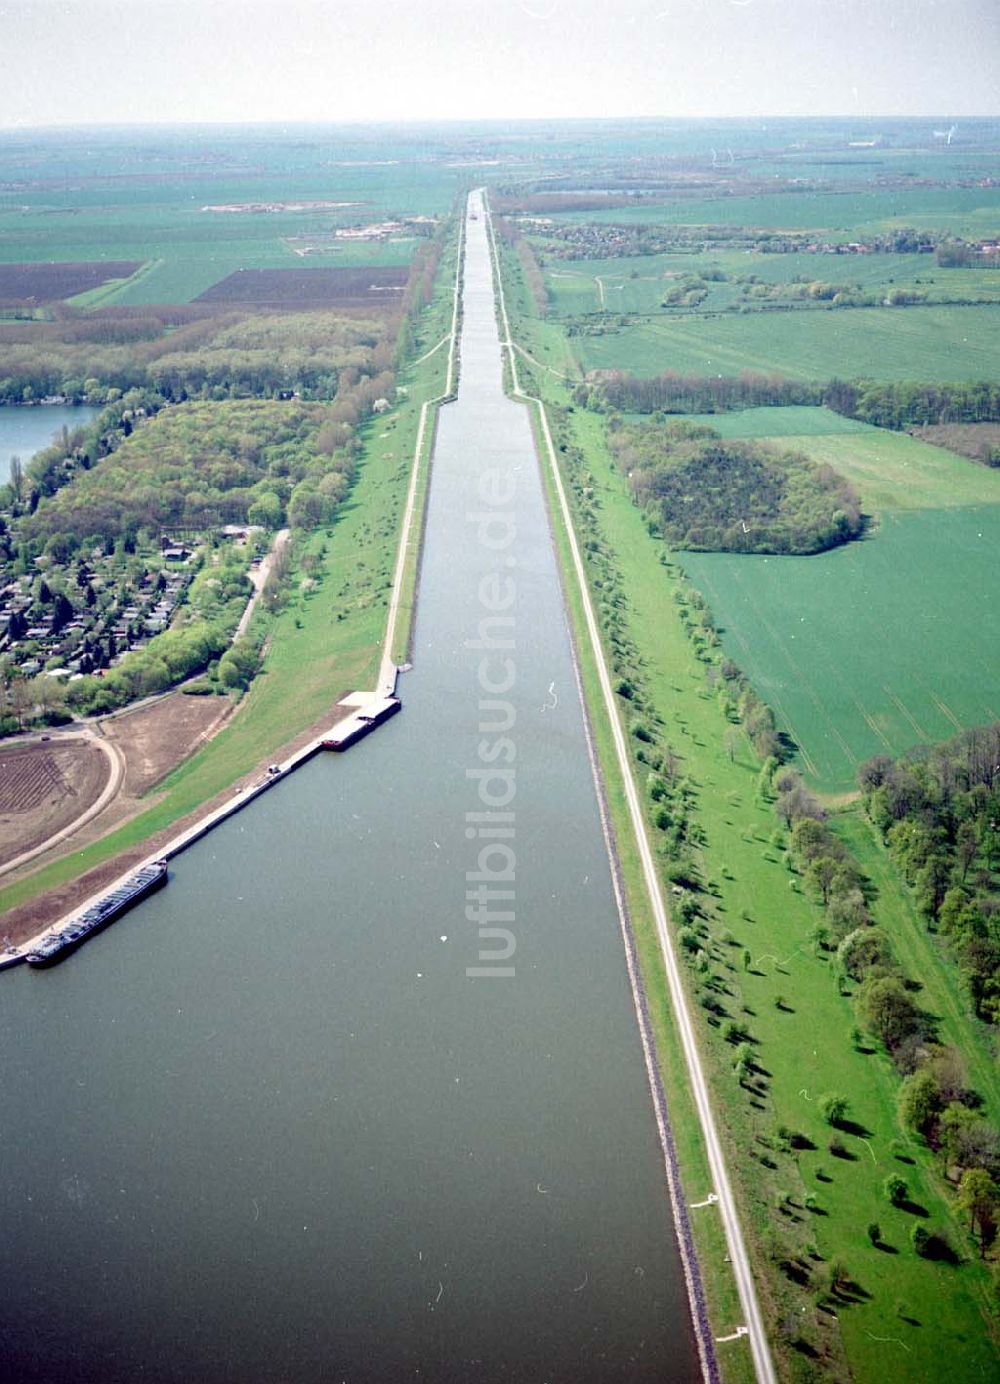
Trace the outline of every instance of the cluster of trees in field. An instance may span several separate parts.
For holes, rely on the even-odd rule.
[[[936,251],[936,261],[939,266],[946,268],[960,268],[995,269],[1000,268],[1000,257],[995,250],[991,251],[984,250],[982,243],[970,242],[959,239],[948,239],[938,244]]]
[[[932,927],[949,940],[973,1009],[979,1018],[994,1025],[1000,1023],[1000,810],[1000,722],[972,729],[941,745],[913,751],[896,761],[881,755],[864,764],[858,774],[869,816],[883,833],[896,864],[913,889],[918,906]]]
[[[792,379],[783,375],[744,371],[734,376],[695,376],[668,370],[655,377],[641,378],[618,370],[602,372],[575,389],[574,402],[594,410],[642,413],[711,413],[765,406],[824,405],[845,416],[885,428],[901,430],[911,425],[1000,421],[1000,383],[984,380],[948,383],[911,381],[833,380],[825,382]]]
[[[830,258],[847,258],[861,253],[931,253],[940,238],[935,233],[902,228],[844,243],[817,239],[815,232],[797,232],[736,224],[690,225],[583,223],[547,223],[541,226],[527,224],[534,237],[543,239],[546,260],[631,257],[664,253],[698,253],[726,248],[768,254],[815,254],[819,263],[828,263]],[[511,207],[508,214],[528,215],[523,209]]]
[[[431,238],[418,247],[414,254],[406,287],[403,295],[402,314],[396,338],[395,359],[397,364],[402,362],[413,348],[416,316],[422,308],[430,304],[448,230],[446,223],[441,223]]]
[[[879,755],[862,765],[858,773],[866,810],[883,835],[892,856],[930,926],[946,938],[975,1017],[993,1026],[1000,1023],[1000,805],[1000,723],[969,730],[941,745],[920,748],[897,760]],[[915,1029],[913,1038],[900,1049],[904,1074],[898,1108],[903,1123],[922,1137],[938,1155],[942,1172],[958,1184],[958,1199],[984,1251],[995,1238],[1000,1217],[1000,1130],[982,1114],[980,1097],[968,1088],[962,1066],[955,1054],[934,1046]]]
[[[769,553],[813,554],[850,540],[861,532],[863,524],[858,497],[848,482],[830,467],[818,465],[801,454],[769,448],[757,443],[724,440],[711,428],[682,421],[627,423],[615,416],[608,423],[608,441],[611,452],[628,476],[633,497],[652,519],[657,530],[671,546],[696,550]]]
[[[903,307],[925,305],[931,300],[924,289],[897,286],[890,288],[863,289],[858,283],[839,283],[822,280],[797,281],[770,283],[753,282],[746,283],[741,291],[745,300],[740,312],[746,312],[758,307],[790,309],[797,305],[822,307],[831,309],[873,307]],[[934,294],[933,302],[972,303],[982,301],[974,296],[953,297]]]
[[[171,314],[136,316],[128,310],[105,309],[105,315],[52,322],[0,323],[0,404],[25,403],[49,396],[62,396],[74,402],[106,403],[133,389],[153,389],[170,401],[188,398],[279,397],[296,393],[308,398],[327,399],[334,397],[342,371],[352,370],[375,374],[392,367],[397,321],[325,311],[287,313],[232,311],[201,316],[171,327]]]
[[[668,308],[692,309],[698,307],[707,297],[712,283],[726,282],[729,276],[717,266],[705,266],[694,274],[684,275],[664,292],[661,301],[661,306]]]
[[[933,1027],[919,1007],[885,932],[873,923],[865,893],[865,882],[853,857],[825,820],[823,810],[806,789],[795,770],[785,767],[774,776],[775,810],[789,832],[789,851],[807,887],[824,909],[824,924],[813,940],[825,950],[835,950],[840,973],[858,987],[855,994],[856,1010],[866,1029],[879,1039],[903,1075],[913,1071],[920,1062],[922,1051],[933,1038]]]
[[[825,386],[816,382],[791,379],[782,375],[743,371],[734,376],[699,376],[666,371],[655,377],[641,378],[620,370],[602,372],[576,388],[573,402],[597,411],[613,411],[627,413],[710,413],[764,406],[815,405],[824,403]]]

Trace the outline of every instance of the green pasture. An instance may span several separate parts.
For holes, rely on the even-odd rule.
[[[408,263],[420,241],[413,237],[388,242],[346,243],[302,258],[286,242],[328,236],[334,229],[408,215],[446,214],[468,174],[432,157],[412,134],[373,143],[344,131],[340,139],[293,141],[265,132],[258,140],[245,133],[237,142],[220,129],[209,140],[164,130],[150,136],[142,159],[135,159],[135,145],[120,147],[113,132],[79,150],[73,138],[41,140],[17,164],[18,190],[0,193],[0,263],[121,259],[141,261],[146,268],[116,291],[103,290],[78,300],[81,306],[137,305],[187,302],[235,269]],[[323,210],[260,212],[209,212],[207,206],[296,201],[352,204]],[[4,148],[0,141],[0,176],[4,169]]]
[[[91,215],[33,229],[18,223],[17,236],[30,234],[30,240],[12,239],[0,215],[0,260],[11,262],[45,261],[74,262],[111,258],[143,261],[143,268],[127,280],[80,295],[74,302],[79,306],[115,306],[188,302],[224,277],[241,268],[288,268],[348,266],[358,264],[408,264],[419,242],[416,237],[384,242],[348,243],[305,256],[296,253],[286,241],[318,231],[316,216],[276,216],[235,214],[189,213],[177,218],[170,214],[137,217],[115,212],[106,216]],[[328,222],[323,224],[322,234],[328,233]]]
[[[734,375],[743,370],[774,372],[797,378],[818,379],[867,377],[877,379],[962,380],[993,377],[1000,354],[1000,306],[974,306],[844,309],[832,311],[762,312],[740,315],[659,317],[572,337],[575,351],[583,369],[622,369],[644,377],[670,370],[699,375]]]
[[[851,431],[775,435],[783,446],[803,451],[819,463],[832,465],[852,482],[861,498],[864,511],[872,515],[887,509],[899,510],[961,508],[982,505],[1000,505],[1000,469],[990,468],[906,434],[854,423]],[[798,412],[775,409],[770,413]],[[794,426],[794,420],[787,420],[788,426]]]
[[[840,1336],[852,1377],[862,1380],[937,1378],[943,1353],[955,1384],[989,1374],[995,1358],[984,1319],[989,1293],[988,1276],[940,1187],[929,1151],[902,1133],[894,1117],[898,1079],[886,1058],[851,1042],[854,1017],[850,999],[839,993],[831,963],[810,943],[809,934],[822,915],[786,862],[774,809],[756,793],[759,765],[741,735],[734,755],[726,747],[727,725],[671,600],[676,582],[602,446],[600,420],[577,411],[572,422],[576,441],[585,450],[596,532],[611,552],[626,594],[624,635],[633,642],[647,723],[655,722],[658,747],[670,746],[694,795],[696,820],[705,833],[701,856],[714,995],[723,1000],[724,1014],[746,1024],[768,1089],[756,1107],[732,1074],[732,1049],[710,1021],[702,1027],[702,1046],[723,1124],[751,1244],[774,1265],[776,1244],[797,1245],[811,1283],[804,1289],[785,1282],[777,1268],[770,1269],[781,1286],[765,1288],[765,1310],[783,1322],[793,1315],[807,1341],[831,1344],[835,1360]],[[968,1054],[970,1078],[992,1109],[997,1103],[996,1076],[955,982],[856,808],[843,823],[878,888],[875,919],[888,930],[907,969],[924,981],[923,1000],[940,1021],[939,1035]],[[906,1177],[912,1201],[927,1212],[925,1223],[945,1232],[965,1260],[961,1268],[918,1260],[909,1245],[914,1213],[890,1208],[881,1187],[893,1171]],[[836,1325],[813,1311],[815,1288],[825,1264],[840,1259],[863,1292],[837,1309]],[[848,1097],[855,1126],[842,1159],[828,1152],[832,1132],[818,1113],[818,1097],[832,1090]],[[645,949],[654,1016],[665,1005],[650,942]],[[800,1152],[778,1152],[772,1138],[781,1124],[803,1136]],[[738,1376],[743,1364],[734,1345],[719,1347],[723,1371]],[[889,1251],[872,1247],[865,1228],[878,1221]],[[603,756],[614,803],[617,775],[608,754]],[[703,1233],[698,1211],[692,1213],[696,1237]],[[638,887],[626,856],[626,882]],[[740,960],[744,947],[752,956],[749,967]]]
[[[815,230],[835,240],[850,240],[859,235],[904,226],[941,230],[956,234],[1000,234],[1000,187],[952,187],[882,188],[842,191],[791,190],[772,194],[703,199],[681,198],[670,200],[641,199],[636,205],[562,214],[564,220],[577,223],[754,226],[768,229]]]
[[[954,508],[1000,504],[1000,470],[988,467],[904,433],[876,427],[842,416],[824,407],[758,407],[730,413],[684,415],[685,421],[707,425],[727,439],[769,439],[778,446],[804,452],[820,464],[828,464],[847,477],[858,490],[865,512],[872,516],[886,509],[900,510]]]
[[[964,727],[1000,718],[1000,569],[995,558],[1000,540],[1000,503],[975,508],[887,512],[870,538],[809,558],[684,554],[683,567],[711,605],[728,654],[743,668],[799,748],[802,765],[815,786],[831,793],[852,788],[858,763],[877,753],[897,754],[915,744],[943,740]]]
[[[577,408],[566,420],[585,460],[576,475],[575,503],[581,540],[610,554],[624,599],[612,598],[615,646],[624,651],[643,705],[620,704],[627,721],[641,717],[654,734],[643,755],[671,750],[692,796],[704,890],[698,898],[709,928],[707,977],[689,973],[693,1000],[722,999],[724,1017],[747,1025],[767,1093],[751,1101],[732,1075],[732,1051],[710,1014],[697,1022],[771,1332],[787,1378],[935,1379],[944,1361],[955,1384],[979,1379],[995,1371],[991,1282],[923,1144],[905,1134],[894,1117],[899,1080],[886,1058],[851,1039],[855,1016],[828,960],[809,939],[822,914],[783,855],[784,836],[771,805],[760,802],[757,761],[740,733],[733,735],[677,615],[675,573],[607,456],[601,418]],[[953,734],[956,716],[987,720],[988,709],[957,705],[997,675],[970,663],[969,651],[999,649],[994,554],[1000,534],[1000,505],[888,513],[875,537],[823,557],[798,559],[698,556],[683,563],[711,600],[700,573],[723,571],[737,596],[741,572],[763,584],[748,639],[756,650],[771,626],[786,636],[776,651],[803,651],[801,664],[785,660],[780,673],[816,725],[814,739],[830,755],[830,784],[852,787],[853,766],[836,741],[848,722],[870,732],[854,701],[857,690],[892,688],[885,721],[907,745],[917,739],[902,692],[939,717],[936,738]],[[939,1024],[939,1036],[966,1054],[970,1080],[993,1111],[999,1103],[995,1067],[955,980],[856,805],[836,819],[875,887],[874,911]],[[654,1020],[659,1026],[668,1007],[620,804],[621,787],[601,715],[595,712],[596,740],[607,782]],[[816,408],[708,417],[732,432],[866,447],[873,431]],[[849,1098],[854,1126],[843,1157],[832,1155],[817,1099],[831,1090]],[[948,1236],[962,1261],[959,1266],[920,1261],[910,1248],[909,1232],[917,1219]],[[520,307],[514,333],[546,364],[556,359],[558,326],[525,316],[526,301],[513,294]],[[817,1286],[837,1259],[860,1290],[831,1316],[815,1309]],[[840,369],[815,352],[817,377],[870,373],[851,361],[864,355],[875,375],[887,341],[868,347],[857,329]],[[705,1244],[712,1225],[696,1210],[691,1217],[714,1308],[720,1290],[718,1261]],[[917,489],[930,504],[957,474],[958,459],[937,453],[942,482],[927,474]],[[888,1206],[882,1183],[898,1171],[923,1216]],[[718,1346],[724,1378],[742,1378],[747,1365],[741,1342]],[[669,1033],[657,1035],[669,1093],[683,1087]],[[683,1167],[697,1175],[703,1165],[697,1143],[683,1123],[677,1131]],[[726,631],[722,637],[763,695],[773,702],[765,677]],[[557,377],[545,369],[533,375],[547,395],[563,406],[567,397]],[[917,455],[905,446],[893,453],[899,494]],[[799,1133],[799,1152],[782,1151],[774,1138],[781,1126]],[[595,565],[593,594],[598,605],[609,600],[606,569]],[[601,704],[585,651],[582,671],[590,707]],[[778,1266],[783,1256],[807,1278],[804,1287],[788,1281]],[[603,339],[573,336],[567,342],[587,366],[586,349]],[[801,1350],[830,1352],[812,1365],[784,1343],[798,1336]],[[866,1227],[877,1220],[886,1249],[872,1247]],[[612,352],[623,337],[607,337],[609,366],[629,366]],[[902,351],[900,377],[923,374]],[[719,621],[735,629],[737,621],[712,600]],[[906,674],[878,660],[887,646]],[[570,483],[574,475],[571,447],[563,460]],[[655,368],[692,368],[668,357]],[[646,766],[637,762],[640,789],[649,782]],[[835,316],[808,315],[809,327]]]
[[[773,439],[785,445],[790,437],[795,439],[795,445],[804,450],[803,439],[807,437],[834,435],[855,435],[878,431],[881,437],[884,432],[820,406],[778,406],[752,408],[731,412],[683,416],[686,421],[711,427],[723,437],[729,439]]]
[[[888,294],[893,288],[911,288],[927,295],[930,301],[961,297],[994,302],[1000,301],[1000,272],[994,269],[941,269],[930,254],[901,254],[839,255],[819,253],[770,254],[742,251],[710,251],[694,254],[679,253],[582,260],[549,260],[544,269],[552,315],[562,317],[599,313],[644,315],[691,310],[661,307],[664,292],[680,279],[719,269],[729,277],[724,281],[710,281],[701,311],[724,311],[746,304],[761,311],[760,300],[745,300],[739,278],[751,275],[764,284],[793,284],[797,279],[860,287],[863,292]],[[849,311],[796,301],[795,311]]]
[[[845,182],[856,183],[860,177],[885,177],[918,178],[936,182],[948,179],[978,180],[989,175],[994,154],[988,144],[978,148],[970,143],[946,145],[943,140],[936,140],[928,147],[926,121],[922,130],[914,133],[911,142],[900,147],[884,145],[866,149],[831,148],[825,151],[814,147],[810,149],[786,150],[772,158],[764,157],[754,166],[757,176],[799,177],[834,183]],[[858,139],[868,137],[864,132],[857,132]],[[952,122],[944,121],[944,129]]]

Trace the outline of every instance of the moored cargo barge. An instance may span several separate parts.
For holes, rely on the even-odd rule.
[[[338,724],[322,741],[323,748],[340,751],[347,748],[400,710],[401,702],[399,698],[389,697],[373,701]]]
[[[102,930],[143,899],[167,882],[167,862],[164,858],[142,868],[132,875],[120,886],[99,899],[59,932],[48,936],[24,957],[31,966],[46,966],[62,959],[90,937]]]

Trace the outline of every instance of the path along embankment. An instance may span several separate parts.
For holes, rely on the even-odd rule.
[[[758,1384],[775,1384],[776,1376],[741,1225],[702,1063],[694,1024],[672,938],[661,881],[649,836],[582,558],[559,467],[543,400],[521,389],[490,210],[484,198],[504,347],[509,365],[513,396],[536,410],[547,465],[569,549],[572,576],[581,606],[588,649],[597,673],[603,707],[612,736],[615,762],[641,863],[643,885],[650,904],[666,975],[670,1002],[713,1179],[712,1203],[718,1206],[745,1321],[736,1333],[748,1339]],[[658,1072],[654,1068],[647,1000],[636,963],[620,882],[616,877],[616,889],[633,990],[657,1112],[665,1163],[703,1371],[709,1379],[717,1367],[705,1310],[705,1302],[680,1185],[679,1174]],[[605,835],[614,868],[616,856],[605,816]],[[591,740],[591,761],[601,796],[599,769]]]
[[[455,399],[458,363],[457,347],[465,222],[461,221],[454,284],[447,375],[443,393],[422,403],[391,591],[382,656],[375,690],[351,693],[338,704],[349,709],[348,716],[336,723],[336,736],[354,741],[376,727],[357,724],[353,736],[351,722],[364,714],[365,708],[395,698],[400,669],[391,657],[401,613],[400,603],[407,571],[417,561],[423,523],[416,511],[429,426],[440,406]],[[0,953],[0,970],[19,963],[45,939],[62,930],[103,897],[122,885],[136,870],[154,862],[174,858],[286,778],[324,748],[336,748],[329,744],[334,732],[328,728],[280,761],[270,766],[259,780],[242,788],[148,856],[74,906],[70,911],[25,941]],[[266,579],[266,570],[255,584],[257,588],[243,618],[247,622]],[[269,558],[277,553],[287,537],[286,529],[277,535]],[[51,840],[32,854],[39,854],[51,848]],[[86,820],[97,814],[92,808]]]

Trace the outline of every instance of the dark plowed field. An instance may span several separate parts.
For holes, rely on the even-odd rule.
[[[140,267],[141,261],[99,261],[95,262],[60,263],[0,264],[0,306],[24,306],[60,301],[97,287],[110,280],[127,278]]]
[[[405,268],[380,266],[355,266],[335,268],[248,269],[236,271],[201,294],[195,301],[201,303],[219,303],[283,309],[310,309],[320,307],[365,307],[392,306],[399,302],[409,274]]]

